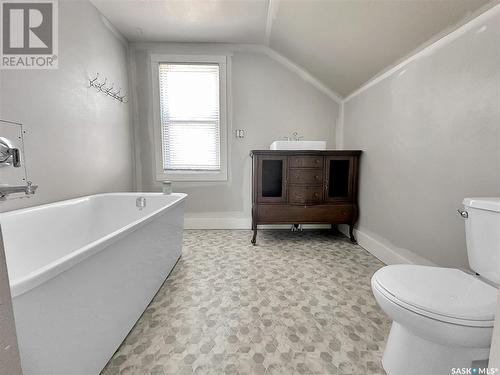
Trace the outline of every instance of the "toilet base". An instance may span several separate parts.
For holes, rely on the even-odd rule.
[[[452,368],[465,368],[486,365],[489,354],[489,348],[477,348],[449,347],[426,340],[409,331],[394,321],[389,335],[382,362],[384,369],[388,375],[420,375],[424,374],[429,375],[433,375],[452,374]]]

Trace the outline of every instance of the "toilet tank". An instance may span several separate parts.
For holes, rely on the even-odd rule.
[[[463,200],[464,212],[460,212],[465,219],[466,240],[468,256],[470,268],[484,278],[496,284],[500,284],[500,198],[467,198]]]

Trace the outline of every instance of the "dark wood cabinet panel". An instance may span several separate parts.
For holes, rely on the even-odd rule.
[[[264,156],[257,159],[257,168],[258,172],[257,176],[257,201],[263,203],[273,203],[286,202],[287,198],[287,187],[286,183],[287,169],[287,156]]]
[[[308,151],[278,151],[257,150],[250,152],[253,159],[253,181],[252,228],[254,232],[252,243],[256,243],[257,228],[258,224],[296,224],[307,223],[324,224],[348,224],[351,239],[354,243],[353,229],[358,217],[357,189],[358,183],[358,167],[361,151],[356,150]]]
[[[316,224],[326,223],[333,224],[347,223],[353,213],[353,205],[337,205],[333,206],[325,205],[298,206],[290,205],[259,205],[257,213],[259,224],[274,224],[278,223],[287,224],[303,223]]]
[[[327,176],[325,182],[325,201],[329,202],[342,201],[352,201],[354,192],[355,184],[357,179],[355,175],[355,167],[357,163],[354,157],[343,157],[331,156],[325,158],[325,175]]]

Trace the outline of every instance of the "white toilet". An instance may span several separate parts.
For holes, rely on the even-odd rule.
[[[387,375],[436,374],[451,374],[453,368],[485,367],[487,363],[495,315],[497,296],[497,288],[500,281],[500,198],[467,198],[462,202],[466,210],[458,212],[465,218],[468,257],[471,269],[477,274],[470,274],[458,269],[412,265],[392,265],[381,268],[372,276],[372,290],[377,301],[381,307],[393,320],[392,326],[382,362]]]

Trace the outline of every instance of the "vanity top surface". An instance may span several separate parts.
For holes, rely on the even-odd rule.
[[[359,155],[363,152],[360,150],[251,150],[250,155],[258,155],[262,154],[275,155],[317,155],[328,156],[333,155],[344,156]]]

